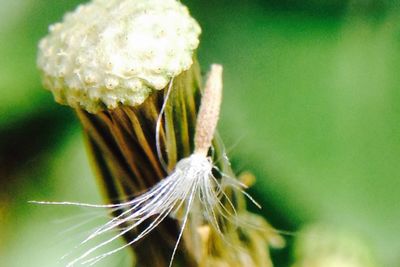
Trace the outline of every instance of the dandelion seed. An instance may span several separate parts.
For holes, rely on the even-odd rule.
[[[171,257],[170,266],[172,265],[175,254],[195,201],[198,202],[202,211],[203,219],[211,225],[222,235],[219,220],[220,216],[230,220],[234,219],[235,208],[232,202],[230,205],[233,211],[229,211],[221,202],[221,198],[224,197],[224,189],[220,182],[213,175],[214,166],[208,154],[218,121],[222,94],[222,65],[213,65],[205,88],[198,116],[195,137],[195,149],[193,154],[179,161],[172,173],[145,193],[128,202],[114,205],[95,205],[82,203],[62,202],[34,202],[42,204],[72,205],[96,208],[109,208],[122,209],[122,213],[97,229],[82,242],[83,244],[104,234],[119,228],[123,225],[129,225],[113,237],[93,247],[67,265],[68,267],[73,266],[77,263],[88,264],[94,264],[100,260],[117,252],[141,240],[162,222],[169,215],[183,212],[181,229]],[[98,256],[90,257],[96,251],[144,223],[149,219],[153,221],[131,241],[123,246]],[[224,175],[225,180],[229,181],[225,184],[240,190],[243,185],[228,176]],[[226,200],[230,200],[225,194]]]

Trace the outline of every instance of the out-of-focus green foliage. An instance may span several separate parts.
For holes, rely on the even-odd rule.
[[[321,225],[311,225],[306,227],[298,234],[295,253],[296,257],[296,262],[292,267],[367,267],[375,267],[377,266],[374,260],[373,255],[366,245],[350,232],[346,231],[341,231],[336,228],[331,228]]]
[[[400,211],[398,207],[400,186],[400,168],[397,162],[400,157],[400,77],[397,73],[400,67],[400,11],[396,9],[397,1],[263,1],[259,0],[215,1],[187,0],[192,12],[203,26],[203,38],[199,56],[205,71],[210,63],[219,62],[225,65],[225,94],[220,128],[228,148],[234,146],[229,153],[237,170],[251,170],[259,179],[254,194],[264,207],[262,212],[278,229],[295,231],[307,222],[322,221],[334,227],[343,228],[359,236],[375,253],[382,266],[395,267],[400,265],[400,244],[396,233],[400,232]],[[41,89],[39,74],[35,67],[37,41],[45,34],[50,23],[60,20],[64,11],[73,9],[80,1],[0,0],[0,114],[0,216],[7,219],[0,221],[0,258],[10,266],[54,266],[58,258],[72,249],[75,243],[63,239],[74,234],[55,235],[70,225],[52,224],[52,219],[71,217],[76,211],[62,207],[37,207],[25,202],[33,199],[101,202],[88,167],[79,133],[69,109],[57,106],[49,93]],[[287,254],[277,254],[276,261],[287,267]],[[118,262],[119,255],[107,262]]]
[[[312,220],[323,220],[336,225],[345,227],[365,237],[388,266],[397,266],[400,247],[395,233],[400,231],[399,224],[394,223],[400,218],[398,206],[400,185],[398,160],[400,156],[399,91],[400,80],[397,71],[400,65],[399,42],[400,30],[398,10],[390,10],[382,19],[350,12],[339,17],[325,17],[301,16],[295,13],[278,14],[255,5],[248,5],[237,12],[216,8],[200,20],[208,26],[200,55],[206,62],[221,61],[226,68],[224,114],[222,120],[222,135],[230,138],[232,144],[243,137],[231,154],[240,167],[252,170],[257,174],[260,185],[257,196],[271,202],[275,212],[280,212],[290,227]],[[264,209],[266,216],[273,217],[274,213]]]
[[[71,9],[80,1],[60,1],[52,3],[42,0],[18,0],[12,1],[0,0],[0,59],[0,88],[1,92],[0,103],[0,123],[3,125],[17,121],[26,119],[26,115],[45,112],[54,104],[50,95],[41,89],[40,77],[36,69],[36,58],[37,42],[43,35],[47,33],[48,25],[61,19],[63,12],[67,9]]]

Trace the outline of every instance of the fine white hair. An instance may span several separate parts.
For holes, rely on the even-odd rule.
[[[213,64],[203,94],[198,116],[194,140],[195,148],[193,154],[180,160],[170,174],[147,191],[131,200],[123,203],[112,205],[94,205],[81,203],[63,202],[35,202],[43,204],[54,204],[71,205],[102,208],[111,208],[119,214],[92,232],[81,244],[101,237],[108,233],[119,230],[117,234],[94,246],[70,262],[66,267],[71,267],[78,263],[92,265],[106,257],[132,245],[142,239],[158,226],[167,216],[171,216],[181,221],[181,228],[169,264],[171,266],[186,225],[191,216],[201,214],[202,223],[206,223],[223,237],[223,229],[225,221],[233,222],[236,218],[235,206],[225,192],[227,186],[241,192],[257,205],[251,197],[243,190],[246,186],[235,179],[221,172],[214,164],[212,160],[208,155],[213,139],[219,116],[222,94],[222,66]],[[137,228],[141,229],[136,237],[122,246],[102,254],[95,256],[95,253],[108,244]],[[213,175],[218,173],[218,179]]]

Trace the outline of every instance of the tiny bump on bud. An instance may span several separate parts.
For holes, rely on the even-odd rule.
[[[61,78],[65,76],[66,72],[66,67],[67,66],[64,65],[60,66],[57,72],[57,75],[56,76]]]
[[[133,91],[138,91],[141,87],[142,89],[143,84],[140,80],[136,79],[129,79],[131,80],[127,80],[124,82],[124,86],[127,88],[128,88]]]
[[[95,90],[88,90],[88,97],[91,99],[95,100],[99,100],[101,96],[99,91]]]
[[[41,39],[38,46],[40,50],[46,49],[45,48],[47,45],[47,40],[46,39],[42,39],[42,41]]]
[[[108,61],[105,66],[106,68],[106,70],[111,71],[113,70],[114,66],[114,64],[110,61]]]
[[[91,73],[89,72],[85,74],[84,78],[84,82],[89,85],[94,83],[96,82],[96,78],[94,74],[95,73]]]
[[[131,65],[127,67],[127,69],[124,74],[128,77],[136,75],[140,73],[140,71],[141,71],[139,66],[137,66]]]
[[[107,77],[105,80],[105,87],[110,90],[111,90],[117,87],[119,83],[118,79],[113,77]]]
[[[49,32],[55,32],[59,30],[60,30],[61,26],[61,23],[56,23],[54,24],[49,26]]]
[[[150,77],[150,79],[148,81],[151,86],[157,90],[160,90],[164,88],[166,83],[168,83],[168,79],[166,77],[158,76],[154,75],[156,76]]]
[[[76,57],[75,61],[76,65],[80,66],[81,65],[85,63],[85,61],[84,57],[80,56]]]
[[[102,99],[104,103],[112,109],[117,107],[117,98],[115,96],[108,94],[104,96],[103,95]]]

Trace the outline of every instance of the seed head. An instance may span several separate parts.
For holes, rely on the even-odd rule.
[[[201,29],[197,23],[190,15],[186,7],[176,0],[94,0],[86,4],[79,6],[74,12],[66,14],[62,22],[50,26],[48,35],[40,43],[37,64],[43,75],[44,86],[52,92],[57,102],[69,105],[75,108],[82,108],[90,112],[95,113],[103,109],[112,109],[122,105],[134,106],[142,103],[153,90],[161,90],[167,85],[171,78],[190,68],[192,64],[193,52],[198,46]]]

